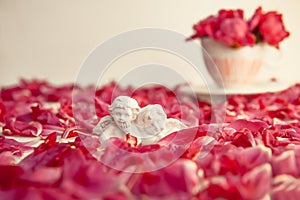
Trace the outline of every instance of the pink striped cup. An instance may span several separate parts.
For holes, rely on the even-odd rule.
[[[252,83],[255,77],[259,72],[262,65],[264,61],[264,57],[265,49],[266,44],[262,43],[256,45],[252,47],[248,46],[237,48],[232,48],[214,40],[210,38],[202,38],[201,41],[204,61],[207,69],[209,73],[215,81],[219,86],[231,87],[242,86],[248,85]]]

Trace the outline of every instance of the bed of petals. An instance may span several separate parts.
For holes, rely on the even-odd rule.
[[[223,125],[211,130],[209,124],[215,109],[208,103],[200,101],[194,106],[187,98],[179,105],[173,92],[163,87],[159,86],[135,90],[131,87],[119,88],[114,82],[96,90],[92,87],[84,88],[71,85],[55,86],[45,81],[32,80],[28,81],[23,80],[16,86],[2,88],[0,102],[0,124],[2,131],[0,138],[0,199],[160,199],[300,199],[300,85],[295,85],[281,92],[252,95],[240,95],[228,96],[227,101],[219,105],[226,109],[226,117]],[[138,101],[141,106],[156,103],[161,104],[169,117],[184,118],[192,124],[199,122],[196,126],[170,135],[156,144],[145,146],[134,146],[129,141],[111,140],[115,147],[138,153],[152,152],[169,145],[184,150],[180,158],[159,170],[141,173],[127,173],[123,170],[115,170],[99,162],[91,153],[90,149],[97,148],[98,142],[90,131],[101,117],[108,114],[107,107],[110,103],[113,90],[115,95],[130,95]],[[136,162],[149,162],[146,160],[139,160],[126,155],[116,156],[112,147],[107,147],[104,152],[106,158],[116,161],[126,169]],[[97,118],[89,117],[91,102],[85,102],[85,94],[95,92],[93,105],[96,109]],[[76,111],[82,116],[77,119],[74,115],[73,91],[81,91],[82,96]],[[166,152],[151,159],[155,162],[167,162],[171,155]],[[185,141],[191,134],[196,133],[187,147]],[[175,134],[179,135],[176,140],[171,140]],[[18,140],[18,136],[29,140]],[[91,119],[88,124],[83,119]],[[201,109],[195,112],[195,106]]]

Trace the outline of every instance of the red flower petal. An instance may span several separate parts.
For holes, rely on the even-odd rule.
[[[249,198],[250,199],[260,199],[267,195],[269,190],[271,189],[272,178],[272,174],[271,167],[269,164],[265,164],[251,170],[244,175],[241,180],[241,185],[238,185],[239,191],[241,192],[241,196],[245,199]]]
[[[278,175],[280,176],[276,176],[273,180],[273,186],[271,198],[273,199],[280,200],[290,199],[294,199],[300,196],[300,183],[299,179],[289,175]]]

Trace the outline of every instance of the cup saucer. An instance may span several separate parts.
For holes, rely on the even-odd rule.
[[[215,84],[205,85],[192,85],[193,89],[194,95],[196,95],[199,99],[209,101],[211,97],[220,96],[235,95],[239,94],[244,95],[251,95],[270,92],[279,92],[291,86],[290,83],[288,83],[282,80],[274,79],[275,78],[271,79],[268,79],[256,80],[250,85],[241,86],[227,87],[223,87],[223,88]],[[192,90],[187,90],[183,88],[182,91],[183,92],[187,94],[191,94]]]

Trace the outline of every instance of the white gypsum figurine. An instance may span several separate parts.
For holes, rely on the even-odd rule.
[[[120,96],[116,98],[115,98],[111,105],[109,106],[110,116],[107,116],[103,117],[93,130],[93,132],[101,134],[100,135],[100,141],[103,142],[108,139],[112,137],[116,137],[124,139],[126,134],[131,132],[131,126],[133,122],[136,118],[138,113],[140,110],[140,108],[136,100],[127,96]]]
[[[132,135],[133,135],[138,138],[138,142],[144,145],[152,144],[157,142],[161,139],[174,132],[185,128],[187,127],[183,123],[176,119],[172,118],[168,118],[161,105],[157,104],[153,104],[155,105],[149,105],[142,108],[138,115],[136,121],[135,119],[135,124],[133,124],[132,131],[133,129]]]

